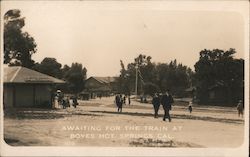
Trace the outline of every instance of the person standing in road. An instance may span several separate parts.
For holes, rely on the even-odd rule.
[[[77,100],[77,96],[74,96],[72,100],[73,100],[73,105],[75,109],[78,104]]]
[[[119,101],[119,102],[118,105],[119,103],[118,108],[118,112],[122,112],[123,102],[123,100],[122,93],[119,98],[120,98]]]
[[[58,96],[55,94],[54,103],[54,108],[59,108]]]
[[[117,110],[118,112],[122,112],[122,110],[123,100],[122,95],[117,94],[115,98],[115,102],[117,106]]]
[[[192,112],[192,101],[190,101],[188,107],[188,109],[191,115]]]
[[[160,105],[160,99],[158,94],[156,92],[153,97],[152,102],[154,109],[154,118],[158,118],[158,112]]]
[[[242,100],[239,100],[239,101],[237,105],[238,115],[240,118],[242,116],[243,118],[243,113],[244,109],[243,105]]]
[[[128,102],[130,106],[131,103],[130,94],[128,97]]]
[[[118,113],[119,111],[119,106],[120,100],[120,96],[117,94],[115,97],[115,103],[118,109]]]
[[[123,104],[126,105],[126,96],[124,94],[123,100]]]
[[[168,92],[170,91],[168,89],[165,93],[165,94],[162,95],[161,102],[162,105],[164,110],[164,114],[163,121],[165,121],[167,117],[169,120],[169,122],[171,122],[171,118],[170,113],[169,113],[172,108],[172,103],[174,102],[173,99],[172,95]]]
[[[62,102],[63,109],[66,109],[67,103],[66,98],[63,98],[61,102]]]

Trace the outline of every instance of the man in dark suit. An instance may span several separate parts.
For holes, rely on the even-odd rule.
[[[163,120],[164,122],[166,118],[168,118],[170,123],[171,121],[171,117],[169,113],[169,112],[172,108],[172,103],[174,102],[173,99],[172,95],[168,92],[170,91],[168,89],[165,93],[165,94],[162,95],[161,102],[162,105],[164,110],[164,115]]]
[[[156,92],[152,100],[152,102],[154,109],[154,113],[155,111],[154,116],[156,118],[158,118],[158,112],[160,104],[160,99],[158,94]]]
[[[118,110],[118,112],[120,112],[121,100],[121,99],[120,95],[117,94],[115,98],[115,102],[117,106]]]

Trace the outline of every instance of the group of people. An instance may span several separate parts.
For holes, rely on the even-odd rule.
[[[164,111],[163,121],[166,121],[167,117],[170,123],[171,121],[170,110],[172,109],[172,105],[174,102],[172,95],[170,93],[168,89],[163,95],[161,95],[157,93],[154,96],[152,100],[152,105],[153,103],[155,113],[154,116],[156,118],[158,117],[158,113],[160,105],[161,104],[162,104]],[[124,96],[121,94],[117,94],[115,97],[115,103],[117,107],[117,111],[120,112],[122,112],[123,105],[126,105],[126,97],[128,100],[128,102],[129,106],[131,102],[130,97],[129,95],[127,98],[124,94]]]
[[[168,119],[170,123],[171,121],[170,110],[172,109],[172,105],[174,102],[174,100],[172,96],[169,91],[168,89],[164,94],[155,93],[153,97],[152,102],[154,109],[154,117],[157,118],[158,118],[158,112],[161,104],[163,106],[164,112],[163,121],[167,121],[165,120]],[[72,97],[66,96],[64,96],[64,94],[62,92],[58,91],[57,92],[55,95],[55,108],[61,108],[66,109],[66,108],[71,106],[72,105],[75,109],[78,104],[76,95]],[[130,105],[131,104],[131,100],[129,94],[128,96],[120,94],[117,94],[115,97],[115,103],[118,109],[117,111],[120,112],[122,112],[123,105],[129,104]],[[244,107],[242,100],[239,100],[239,101],[236,108],[237,108],[238,114],[239,117],[243,117]],[[190,101],[188,105],[188,109],[191,115],[193,109],[192,106],[192,101]]]
[[[168,92],[170,91],[168,90],[162,95],[161,95],[157,93],[155,93],[154,97],[153,95],[152,103],[154,107],[154,117],[157,118],[158,118],[158,113],[160,105],[162,105],[164,110],[163,122],[164,120],[165,122],[167,117],[170,123],[171,121],[170,110],[172,109],[172,105],[174,102],[172,95]]]
[[[75,109],[77,105],[78,105],[77,98],[76,96],[71,97],[67,96],[63,96],[65,95],[61,92],[57,91],[57,93],[55,95],[55,108],[61,108],[66,109],[66,108],[71,106],[72,105]]]
[[[167,92],[162,95],[161,95],[157,93],[153,96],[152,103],[154,107],[154,117],[157,118],[158,118],[158,114],[159,108],[161,103],[162,104],[164,111],[163,121],[165,121],[167,117],[170,123],[171,122],[171,118],[170,113],[169,113],[172,108],[172,104],[174,101],[172,96],[169,92],[169,89]],[[236,108],[237,108],[238,114],[239,117],[243,117],[244,109],[244,104],[241,99],[239,101]],[[191,114],[193,110],[192,103],[192,101],[190,101],[188,105],[188,110],[190,113]]]
[[[126,99],[128,99],[128,105],[132,104],[131,103],[131,101],[130,96],[125,97],[127,96],[126,95],[122,96],[122,94],[117,94],[115,97],[115,103],[118,109],[118,112],[122,112],[122,108],[124,104],[125,106],[127,103],[126,104]]]

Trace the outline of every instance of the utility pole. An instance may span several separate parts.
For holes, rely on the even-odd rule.
[[[136,72],[136,76],[135,89],[135,94],[137,98],[138,90],[137,92],[138,87],[137,89],[138,83],[138,61],[136,61],[136,67],[135,65]]]

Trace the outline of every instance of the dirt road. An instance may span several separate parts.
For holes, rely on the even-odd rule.
[[[96,99],[88,101],[80,101],[78,108],[57,109],[53,110],[45,109],[24,109],[6,110],[4,122],[4,134],[6,142],[13,146],[94,146],[135,147],[201,147],[237,147],[242,144],[244,136],[244,123],[243,119],[238,117],[235,108],[225,107],[200,107],[194,106],[194,110],[192,114],[188,113],[186,106],[176,103],[171,112],[173,119],[171,123],[162,121],[163,110],[160,108],[160,118],[153,118],[153,110],[151,104],[143,104],[133,101],[131,105],[124,105],[123,112],[118,114],[114,102],[114,98],[109,98]]]

